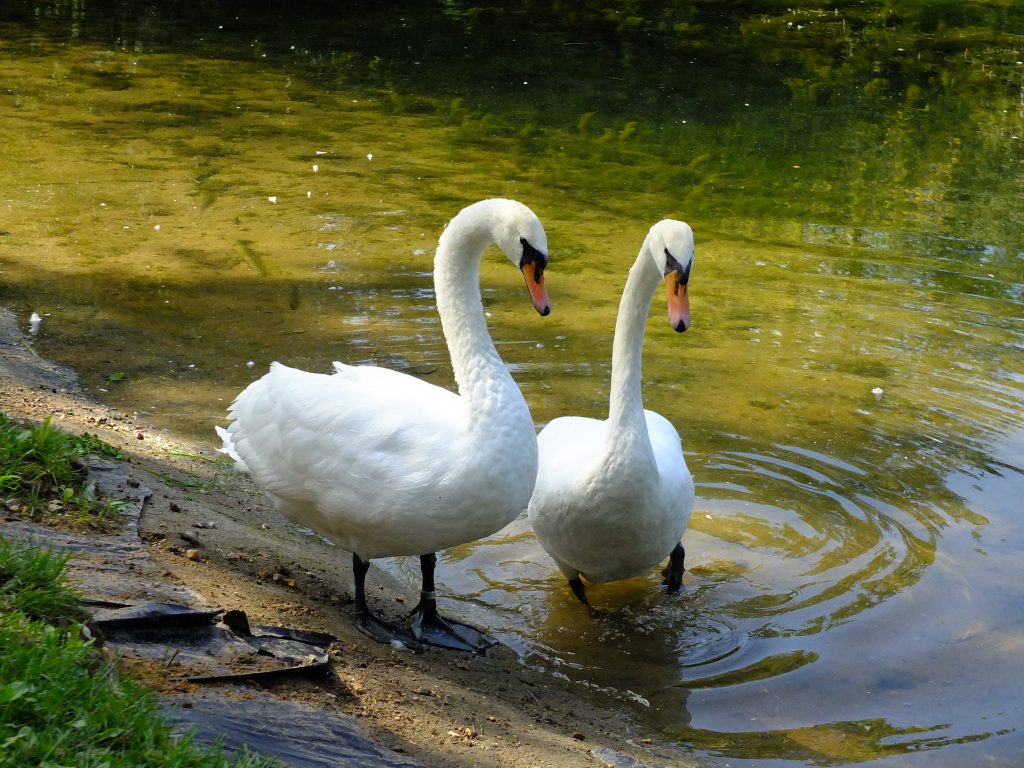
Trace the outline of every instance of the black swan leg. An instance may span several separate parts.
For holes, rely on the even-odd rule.
[[[434,572],[436,564],[436,554],[421,555],[422,588],[420,601],[413,610],[412,634],[420,642],[450,649],[481,653],[498,642],[495,639],[472,627],[440,616],[437,609],[434,579]]]
[[[667,591],[674,594],[680,590],[682,583],[682,578],[685,571],[684,563],[685,551],[680,541],[674,548],[669,556],[669,562],[666,568],[662,572],[664,579],[663,583],[667,586]]]
[[[365,595],[365,579],[371,561],[362,559],[357,553],[353,553],[353,570],[355,578],[355,600],[358,613],[357,628],[364,634],[382,643],[390,644],[396,641],[415,651],[423,651],[423,645],[411,635],[394,625],[375,616],[370,612]]]
[[[607,618],[606,614],[602,611],[592,606],[587,595],[585,586],[581,576],[577,574],[577,576],[568,580],[568,584],[576,598],[585,606],[592,619],[603,619]]]
[[[568,584],[574,594],[581,603],[589,609],[593,610],[586,593],[586,588],[581,578],[578,574],[576,577],[568,580]]]

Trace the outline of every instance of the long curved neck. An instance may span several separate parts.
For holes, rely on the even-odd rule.
[[[633,445],[650,447],[645,420],[641,390],[643,341],[646,321],[653,295],[660,281],[657,268],[647,252],[646,241],[629,273],[619,306],[612,351],[612,369],[609,404],[608,429],[609,450],[621,451]]]
[[[440,238],[434,262],[434,280],[437,306],[443,332],[446,337],[458,390],[472,413],[500,406],[504,396],[512,392],[523,399],[495,348],[489,333],[484,315],[479,284],[479,264],[484,251],[494,240],[490,227],[490,217],[494,215],[486,206],[477,205],[463,211],[451,221]]]

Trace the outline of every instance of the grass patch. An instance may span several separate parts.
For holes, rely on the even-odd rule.
[[[93,434],[71,435],[52,427],[49,417],[39,425],[21,424],[0,413],[0,493],[8,510],[43,518],[61,517],[72,525],[106,529],[117,523],[122,515],[124,503],[116,500],[100,501],[86,484],[87,474],[86,455],[100,455],[123,459],[122,453]]]
[[[81,619],[76,596],[66,583],[63,572],[66,559],[23,543],[15,543],[0,537],[0,768],[21,768],[25,766],[74,766],[78,768],[260,768],[274,764],[252,755],[227,756],[219,749],[202,749],[187,739],[172,739],[170,726],[159,716],[154,693],[122,674],[89,642],[82,640],[74,622]]]
[[[87,616],[80,606],[78,594],[68,585],[64,570],[68,558],[27,544],[19,544],[0,536],[0,615],[19,613],[31,620],[39,620],[55,626],[65,626],[71,623],[84,620]],[[0,681],[6,679],[0,675]]]
[[[227,757],[219,748],[203,749],[187,739],[172,739],[170,726],[159,715],[155,694],[129,675],[125,675],[88,640],[83,639],[80,625],[89,617],[66,578],[67,556],[0,536],[0,768],[22,768],[26,766],[92,768],[268,768],[275,763],[249,754]],[[49,419],[37,425],[18,423],[0,413],[0,501],[11,512],[59,522],[103,528],[120,521],[122,502],[98,500],[87,486],[87,456],[97,454],[123,459],[122,453],[92,434],[70,435],[53,427]]]

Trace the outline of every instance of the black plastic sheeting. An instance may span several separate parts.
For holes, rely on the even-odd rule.
[[[421,764],[373,742],[364,735],[353,718],[255,692],[249,689],[206,691],[200,699],[190,695],[161,697],[162,712],[180,736],[192,730],[195,743],[209,745],[219,742],[226,752],[233,754],[248,750],[277,760],[283,768],[422,768]]]
[[[120,605],[116,607],[104,607],[94,612],[89,623],[94,627],[106,633],[156,631],[167,629],[186,629],[192,627],[209,625],[214,619],[223,614],[223,610],[218,608],[204,609],[169,603],[146,602],[132,605]]]
[[[318,676],[326,673],[329,667],[328,646],[337,639],[330,635],[285,627],[250,625],[244,611],[235,610],[226,612],[218,608],[199,608],[167,603],[150,602],[97,610],[88,623],[95,634],[121,654],[143,658],[166,658],[172,650],[171,660],[194,673],[185,678],[191,682],[215,682],[277,678],[292,676]],[[258,661],[259,669],[248,668]]]

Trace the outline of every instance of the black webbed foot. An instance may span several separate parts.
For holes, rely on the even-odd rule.
[[[437,609],[434,588],[434,571],[436,564],[436,555],[431,553],[420,556],[422,580],[421,597],[419,602],[412,612],[413,619],[411,628],[414,637],[421,642],[445,648],[482,654],[490,647],[498,643],[495,639],[472,627],[440,616]]]
[[[364,634],[381,643],[391,644],[397,641],[410,650],[417,652],[424,652],[423,644],[408,632],[367,612],[361,613],[357,620],[357,628]]]
[[[441,616],[438,612],[435,598],[425,594],[412,612],[413,619],[411,628],[413,636],[419,642],[450,649],[482,654],[490,647],[497,644],[497,640],[470,626]]]

